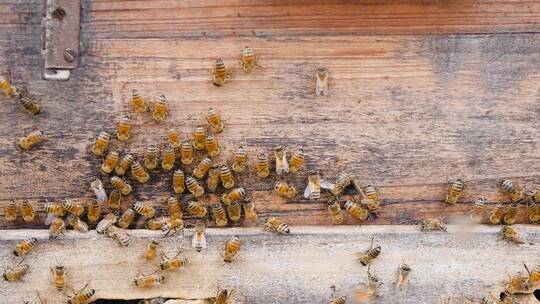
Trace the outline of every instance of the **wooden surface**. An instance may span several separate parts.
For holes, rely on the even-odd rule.
[[[0,236],[0,259],[2,266],[19,261],[10,253],[16,241],[30,236],[38,238],[38,246],[25,258],[31,269],[22,282],[9,284],[2,280],[0,285],[6,304],[33,296],[36,288],[51,301],[60,300],[65,296],[55,291],[48,268],[61,261],[69,272],[69,282],[76,290],[88,282],[90,287],[97,289],[96,296],[101,299],[136,299],[160,296],[181,299],[200,300],[212,296],[218,286],[235,290],[234,303],[327,303],[332,295],[349,295],[349,303],[353,303],[351,295],[366,283],[366,269],[356,259],[356,253],[367,249],[372,236],[382,247],[382,254],[373,262],[372,269],[382,283],[377,303],[437,303],[441,299],[455,294],[476,298],[500,292],[508,275],[523,270],[522,261],[531,266],[537,265],[540,240],[539,227],[516,225],[527,237],[528,245],[510,244],[500,240],[497,227],[477,226],[471,231],[462,234],[456,225],[449,228],[450,233],[439,232],[421,233],[414,226],[380,226],[358,227],[291,227],[291,236],[279,236],[263,232],[261,228],[208,229],[208,248],[199,254],[189,246],[191,232],[186,232],[184,241],[177,237],[160,240],[165,251],[169,255],[181,249],[188,260],[186,268],[174,273],[168,273],[163,286],[147,290],[136,289],[130,280],[139,273],[152,272],[156,266],[145,262],[141,257],[147,242],[158,234],[140,230],[131,234],[136,239],[128,248],[122,248],[114,241],[92,232],[85,234],[70,233],[62,240],[53,242],[49,241],[45,230],[24,230],[8,231]],[[225,240],[232,235],[238,235],[243,243],[235,261],[230,264],[223,263],[221,256]],[[404,261],[411,265],[410,285],[402,290],[396,290],[397,266]]]
[[[351,172],[362,185],[371,184],[379,188],[384,203],[375,224],[412,224],[427,216],[449,216],[466,212],[472,199],[482,194],[494,202],[506,200],[496,192],[496,181],[501,178],[517,179],[527,191],[538,185],[540,89],[540,42],[539,29],[540,1],[495,2],[491,1],[371,1],[360,4],[343,1],[270,1],[83,1],[81,64],[67,83],[42,81],[40,46],[42,1],[0,1],[0,73],[11,69],[15,82],[24,83],[42,100],[42,113],[33,119],[16,104],[2,99],[0,138],[0,208],[11,199],[29,198],[40,207],[46,199],[58,201],[67,198],[85,202],[92,197],[86,178],[96,173],[102,161],[88,152],[94,138],[102,130],[113,131],[116,117],[131,112],[127,104],[130,91],[136,87],[144,96],[166,95],[170,101],[170,118],[158,125],[147,116],[132,114],[135,121],[134,137],[125,145],[113,144],[118,148],[141,154],[148,143],[164,143],[164,130],[173,125],[186,134],[202,122],[202,114],[212,105],[227,118],[225,132],[217,136],[227,158],[235,145],[247,145],[252,161],[256,151],[269,151],[279,144],[292,148],[302,146],[306,152],[306,167],[291,181],[302,191],[306,183],[306,169],[319,169],[326,179],[333,179],[342,168]],[[330,224],[323,201],[284,200],[268,192],[274,180],[260,180],[251,172],[241,177],[243,186],[255,192],[256,205],[262,219],[276,214],[297,225]],[[170,193],[169,174],[153,175],[151,184],[136,188],[124,207],[136,199],[149,200],[155,205]],[[49,140],[31,152],[21,153],[14,142],[32,126],[45,130]],[[210,84],[212,61],[221,56],[233,70],[232,81],[219,89]],[[460,177],[468,183],[460,204],[450,207],[443,204],[447,180]],[[264,68],[247,75],[240,71],[238,62],[241,49],[248,44],[255,50]],[[328,98],[314,97],[316,67],[326,65],[330,74]],[[33,224],[1,222],[4,228],[42,228],[43,212]]]

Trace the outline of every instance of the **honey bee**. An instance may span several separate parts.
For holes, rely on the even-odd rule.
[[[154,286],[163,284],[165,277],[161,274],[154,272],[153,274],[147,275],[139,275],[133,280],[135,285],[136,286],[140,288],[149,288]]]
[[[421,229],[422,231],[435,230],[447,231],[447,226],[443,221],[442,219],[436,218],[426,218],[428,219],[424,219],[421,223]]]
[[[220,170],[220,176],[222,184],[225,189],[231,189],[234,185],[234,179],[233,179],[231,170],[229,169],[227,165],[223,164],[225,165],[221,165]]]
[[[271,232],[275,232],[279,234],[290,234],[290,230],[289,228],[282,220],[275,217],[270,217],[265,224],[264,229],[266,231]]]
[[[505,286],[505,293],[515,294],[516,293],[523,293],[527,292],[528,288],[528,280],[529,280],[528,276],[524,276],[521,272],[518,272],[517,274],[513,276],[509,276],[509,280],[507,284]]]
[[[370,265],[373,261],[375,259],[380,255],[381,251],[381,247],[382,246],[378,245],[374,248],[373,245],[374,238],[372,238],[370,244],[370,248],[363,253],[358,257],[358,261],[364,266]]]
[[[481,303],[484,304],[502,304],[501,301],[491,294],[489,294],[485,297],[483,297]]]
[[[101,181],[98,177],[94,177],[91,182],[90,185],[90,186],[96,197],[99,202],[105,202],[107,199],[107,195]]]
[[[204,150],[206,146],[206,130],[205,128],[201,126],[197,126],[194,131],[194,141],[193,145],[196,150]]]
[[[27,264],[23,264],[21,260],[21,263],[18,264],[14,266],[8,266],[5,270],[3,274],[4,281],[13,282],[23,279],[21,278],[27,273],[29,269],[29,265]]]
[[[40,113],[40,109],[39,105],[36,100],[33,99],[28,96],[22,96],[19,100],[19,101],[25,110],[29,112],[33,115],[36,115]]]
[[[407,264],[403,263],[398,267],[398,271],[399,277],[397,285],[400,288],[402,288],[406,286],[408,282],[409,278],[409,275],[411,271],[411,267]]]
[[[189,212],[198,217],[201,218],[205,217],[207,213],[207,210],[205,206],[198,202],[194,201],[189,201],[187,205],[187,208]]]
[[[228,193],[223,194],[221,198],[221,201],[227,206],[231,204],[232,202],[241,200],[244,196],[246,192],[244,188],[240,187],[241,188],[236,188],[232,190]]]
[[[118,217],[113,213],[108,213],[108,214],[104,216],[102,220],[97,224],[96,228],[96,232],[102,234],[111,226],[117,223],[118,221]]]
[[[374,211],[378,208],[379,204],[379,201],[373,200],[366,197],[366,198],[361,199],[360,204],[364,207],[369,211]]]
[[[359,206],[354,202],[352,201],[346,201],[344,205],[345,208],[350,215],[360,220],[365,220],[367,219],[369,214],[368,210]]]
[[[120,160],[115,168],[115,173],[120,176],[123,176],[130,168],[134,160],[133,156],[130,154],[125,154]]]
[[[327,68],[325,67],[319,67],[316,74],[316,96],[327,96],[328,92],[328,77]]]
[[[304,162],[304,150],[300,148],[295,150],[294,150],[292,154],[288,164],[289,169],[288,167],[289,172],[294,173],[296,173],[303,164]]]
[[[496,205],[490,213],[489,216],[489,223],[495,225],[499,224],[501,222],[504,215],[504,211],[505,209],[503,204],[501,203],[497,203]]]
[[[140,201],[136,201],[133,206],[132,209],[138,213],[139,214],[147,218],[152,218],[155,216],[156,212],[154,208],[149,205],[145,203]]]
[[[13,250],[13,254],[16,256],[24,256],[26,255],[33,249],[37,242],[37,238],[30,238],[21,241],[17,244],[15,250]]]
[[[176,270],[180,268],[185,266],[187,263],[187,258],[183,257],[179,257],[180,253],[179,251],[175,257],[171,258],[168,258],[163,251],[161,257],[162,261],[159,265],[160,269],[165,271],[169,271]]]
[[[182,141],[181,150],[181,160],[182,164],[188,165],[192,163],[193,161],[193,147],[189,140],[184,140]]]
[[[304,192],[304,197],[307,198],[314,199],[318,199],[320,198],[320,194],[321,188],[329,189],[332,185],[328,182],[324,180],[320,179],[319,173],[316,171],[310,171],[308,174],[308,184]]]
[[[513,203],[520,203],[523,199],[523,192],[522,192],[518,183],[513,183],[513,182],[509,180],[504,179],[499,182],[499,186],[502,192],[506,194],[510,199]]]
[[[36,130],[29,133],[29,134],[24,137],[20,138],[18,144],[21,149],[26,150],[40,143],[43,139],[43,132],[39,130]]]
[[[88,207],[88,211],[87,218],[90,223],[93,223],[98,221],[101,215],[101,208],[98,201],[94,199]]]
[[[242,51],[241,62],[242,68],[244,72],[250,73],[256,67],[260,67],[257,63],[255,54],[252,48],[248,47],[244,47]]]
[[[91,302],[91,300],[95,294],[95,289],[87,289],[87,284],[80,290],[72,295],[67,301],[68,304],[87,304]]]
[[[474,202],[471,209],[470,214],[471,219],[475,222],[477,223],[481,223],[483,219],[483,215],[486,207],[487,199],[483,198],[477,198]]]
[[[268,177],[270,171],[269,168],[269,161],[267,155],[264,153],[259,153],[257,159],[256,165],[257,175],[260,177],[265,178],[263,177]]]
[[[528,288],[528,289],[535,288],[540,282],[540,266],[538,266],[535,268],[533,268],[532,273],[529,269],[525,263],[524,266],[529,276],[528,277],[528,282],[527,280]]]
[[[92,148],[92,153],[97,156],[101,156],[104,152],[108,145],[110,139],[110,135],[106,132],[103,131],[98,135]]]
[[[297,192],[295,188],[284,181],[277,181],[274,185],[274,190],[281,196],[288,198],[293,198],[296,196]]]
[[[182,220],[180,219],[168,219],[164,224],[161,231],[165,232],[165,236],[172,235],[173,235],[177,232],[183,230],[184,224]]]
[[[346,172],[342,171],[338,174],[339,175],[334,183],[330,188],[331,193],[336,196],[338,196],[342,193],[345,188],[351,184],[352,180],[351,176]]]
[[[122,228],[126,229],[127,228],[133,223],[135,219],[136,213],[132,208],[127,208],[122,214],[118,220],[117,225]]]
[[[212,211],[216,224],[216,225],[221,227],[226,226],[228,222],[226,214],[224,208],[218,203],[214,203],[212,206]]]
[[[241,207],[240,205],[236,200],[229,205],[226,206],[227,212],[231,221],[236,221],[240,220],[241,216]]]
[[[346,302],[346,298],[344,297],[337,297],[333,298],[330,302],[330,304],[345,304]]]
[[[234,153],[234,161],[232,165],[232,170],[237,173],[242,172],[245,170],[247,158],[247,153],[243,146],[239,146],[235,152]]]
[[[538,189],[537,189],[533,192],[530,194],[530,201],[534,202],[535,203],[540,203],[540,188]]]
[[[212,133],[207,133],[205,142],[207,151],[210,157],[216,157],[219,153],[219,145],[217,140]]]
[[[4,208],[4,215],[6,220],[9,221],[15,221],[17,218],[16,208],[16,204],[14,200],[10,200],[6,206]]]
[[[134,89],[133,91],[132,89],[132,95],[131,100],[130,102],[133,107],[135,112],[137,112],[141,113],[146,112],[147,108],[147,105],[145,99],[140,95],[138,91]]]
[[[88,225],[78,217],[71,215],[69,217],[68,215],[67,221],[71,227],[73,227],[74,230],[84,233],[88,232]]]
[[[250,221],[255,222],[257,221],[258,217],[257,213],[255,211],[253,199],[251,193],[244,198],[245,204],[244,202],[243,208],[246,219]]]
[[[289,171],[289,165],[286,158],[286,151],[284,147],[282,146],[278,146],[275,150],[276,169],[276,173],[277,175],[281,175],[283,173],[288,173]]]
[[[169,143],[173,149],[177,149],[180,148],[181,144],[181,136],[179,132],[174,128],[172,128],[167,131],[167,136]]]
[[[23,199],[21,205],[21,214],[24,221],[27,222],[33,221],[35,217],[35,213],[32,205],[27,199]]]
[[[456,181],[452,183],[448,189],[448,192],[446,198],[446,203],[451,204],[451,205],[455,204],[461,195],[463,191],[464,187],[464,183],[461,179],[457,179]]]
[[[146,252],[145,250],[144,258],[148,261],[149,261],[153,260],[156,256],[157,249],[159,246],[159,242],[155,240],[151,240],[147,245]]]
[[[117,189],[113,189],[110,194],[109,197],[108,202],[108,206],[110,209],[119,210],[121,207],[121,192]]]
[[[224,289],[223,290],[218,287],[217,294],[216,292],[216,296],[213,300],[213,304],[230,304],[229,302],[229,298],[230,298],[233,292],[231,290],[230,292]]]
[[[212,192],[215,192],[220,182],[220,165],[216,164],[213,164],[209,170],[208,172],[207,183],[208,190]]]
[[[199,222],[195,224],[194,232],[191,244],[194,249],[198,252],[201,252],[206,246],[205,226],[203,222]]]
[[[231,75],[230,70],[226,68],[225,64],[221,58],[217,58],[215,62],[213,76],[213,84],[218,87],[229,81]]]
[[[540,205],[536,204],[536,202],[531,200],[527,205],[528,213],[529,220],[534,224],[538,224],[540,221]]]
[[[373,186],[369,185],[365,187],[364,191],[367,198],[377,203],[377,206],[380,199],[378,193],[378,191]]]
[[[158,121],[162,121],[166,118],[168,111],[168,102],[165,96],[161,95],[158,99],[158,100],[154,105],[153,113],[152,116],[154,120]]]
[[[145,228],[151,230],[162,230],[165,223],[170,219],[164,218],[153,218],[148,220],[147,220],[145,224]]]
[[[138,161],[133,161],[131,167],[131,173],[134,178],[140,183],[143,184],[149,181],[150,177],[148,173],[142,166]],[[122,194],[126,195],[130,193],[127,193],[127,194],[122,192]]]
[[[54,269],[51,267],[50,269],[53,275],[54,279],[55,286],[58,291],[60,291],[64,290],[66,283],[66,276],[67,272],[65,271],[65,267],[61,265],[56,265]]]
[[[70,200],[66,200],[63,204],[62,206],[65,211],[69,213],[75,215],[73,216],[80,217],[84,212],[84,206],[77,204]]]
[[[198,182],[191,176],[187,176],[186,179],[186,188],[187,186],[189,192],[196,198],[201,197],[204,193],[204,188],[198,184]]]
[[[132,122],[129,116],[125,115],[120,118],[120,119],[117,123],[117,139],[123,142],[127,141],[129,138],[130,134],[132,130]]]
[[[328,210],[331,216],[333,224],[334,224],[338,225],[343,223],[344,217],[343,219],[343,214],[339,204],[338,201],[329,201],[328,204]]]
[[[501,235],[504,240],[518,244],[524,244],[525,242],[523,237],[516,229],[511,226],[505,225],[504,224],[501,228]]]
[[[174,149],[169,145],[164,148],[163,153],[162,168],[167,171],[171,170],[174,166],[176,159],[176,155]]]
[[[115,168],[117,164],[119,157],[119,155],[117,151],[111,150],[105,158],[101,167],[101,171],[105,174],[108,174],[112,172]]]
[[[234,236],[232,237],[226,241],[225,246],[224,261],[227,262],[232,262],[240,249],[241,245],[241,242],[238,236]]]
[[[193,174],[196,178],[200,179],[204,178],[204,177],[211,167],[212,163],[212,161],[210,158],[206,157],[201,160],[201,161],[194,170],[193,173]]]
[[[45,225],[49,225],[55,217],[61,217],[65,215],[65,211],[63,208],[62,204],[55,203],[51,202],[47,202],[44,207],[45,212],[49,215],[45,221]]]
[[[54,240],[58,239],[61,235],[64,235],[65,229],[65,225],[64,221],[60,218],[55,218],[52,222],[50,226],[49,237],[50,240]]]
[[[167,200],[167,208],[170,215],[172,219],[180,219],[184,216],[183,215],[181,206],[179,202],[176,198],[175,196],[171,195]]]
[[[15,97],[17,95],[18,89],[14,86],[10,84],[9,80],[1,76],[0,77],[0,88],[4,93],[5,96],[9,98]]]
[[[145,167],[150,170],[151,170],[155,169],[158,165],[159,164],[158,153],[159,153],[158,149],[155,145],[151,144],[149,144],[144,154],[143,162]]]
[[[517,219],[517,214],[518,208],[517,204],[510,204],[506,207],[505,212],[505,213],[503,217],[503,222],[507,225],[511,225],[515,223]]]
[[[356,292],[355,296],[357,303],[363,303],[377,296],[377,291],[379,284],[380,286],[379,281],[377,277],[375,275],[371,275],[370,270],[370,265],[367,272],[368,277],[367,288],[366,290],[360,290]]]
[[[173,175],[172,185],[173,183],[173,189],[175,193],[180,194],[178,193],[183,193],[185,189],[185,177],[184,172],[180,169],[176,169]]]
[[[117,227],[113,225],[110,225],[105,231],[105,235],[108,237],[115,239],[121,246],[125,247],[129,246],[130,241],[130,237],[128,233],[122,229]]]

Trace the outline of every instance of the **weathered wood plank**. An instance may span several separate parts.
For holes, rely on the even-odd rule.
[[[188,262],[186,269],[168,275],[163,286],[147,290],[137,290],[130,279],[141,272],[152,272],[155,266],[144,262],[141,258],[146,242],[158,234],[142,231],[133,232],[134,242],[127,248],[120,248],[117,243],[93,232],[85,234],[68,233],[67,237],[57,242],[47,241],[47,232],[42,230],[23,230],[3,231],[0,235],[0,264],[6,265],[19,261],[10,252],[16,241],[30,236],[38,238],[38,246],[25,258],[31,269],[24,282],[8,284],[4,281],[0,282],[0,289],[6,302],[13,302],[33,296],[36,290],[51,300],[60,300],[63,296],[54,289],[48,268],[61,261],[69,272],[69,282],[77,289],[87,282],[97,290],[97,299],[138,299],[158,296],[197,300],[212,296],[218,284],[223,288],[235,289],[235,303],[327,303],[334,292],[330,286],[335,286],[337,295],[349,295],[366,282],[366,269],[355,260],[355,254],[369,247],[369,239],[374,236],[376,244],[382,244],[382,253],[372,266],[372,271],[377,274],[381,282],[379,303],[435,303],[442,297],[459,294],[475,298],[500,291],[508,275],[523,270],[522,261],[531,266],[539,264],[537,255],[540,239],[540,231],[537,227],[518,225],[517,228],[527,233],[527,241],[533,244],[520,246],[509,244],[499,239],[497,227],[476,226],[466,233],[459,233],[458,227],[450,226],[450,233],[420,233],[417,227],[407,226],[324,227],[292,227],[292,236],[279,236],[262,232],[260,228],[208,229],[208,248],[199,254],[189,246],[191,232],[186,232],[184,242],[178,237],[160,239],[164,249],[169,255],[182,248]],[[244,243],[234,263],[226,264],[220,258],[225,240],[232,235],[238,235]],[[412,266],[409,286],[401,291],[396,290],[397,266],[404,261]]]

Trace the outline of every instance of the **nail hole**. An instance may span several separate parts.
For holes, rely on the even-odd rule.
[[[66,12],[63,8],[59,7],[60,8],[55,9],[52,14],[53,16],[54,17],[60,20],[61,20],[66,16]]]

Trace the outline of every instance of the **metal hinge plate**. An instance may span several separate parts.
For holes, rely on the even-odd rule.
[[[80,46],[80,32],[81,4],[81,0],[45,0],[46,5],[43,21],[43,46],[42,50],[44,59],[44,69],[43,78],[47,80],[68,80],[72,70],[79,66]]]

